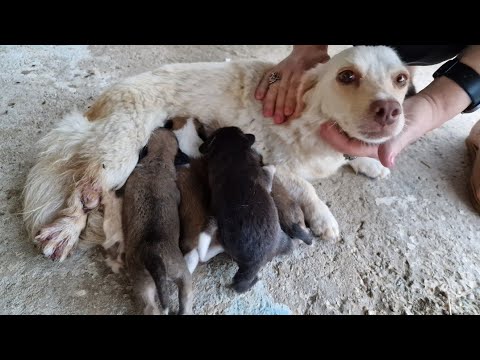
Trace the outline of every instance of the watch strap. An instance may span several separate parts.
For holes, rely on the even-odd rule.
[[[458,59],[454,59],[447,62],[438,69],[433,75],[434,79],[441,76],[446,76],[455,82],[467,93],[471,100],[471,104],[462,112],[474,112],[480,105],[480,75],[473,69],[467,65],[458,61]]]

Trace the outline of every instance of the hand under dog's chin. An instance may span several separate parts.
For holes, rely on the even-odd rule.
[[[381,128],[374,126],[362,127],[354,129],[346,129],[347,127],[343,128],[342,126],[337,123],[337,128],[342,131],[350,138],[358,140],[363,142],[367,144],[375,145],[379,145],[384,143],[388,141],[399,134],[403,130],[404,121],[400,121],[396,126],[389,128]]]

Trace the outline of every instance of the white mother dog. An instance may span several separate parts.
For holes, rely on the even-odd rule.
[[[408,71],[394,50],[383,46],[373,47],[359,46],[347,49],[333,57],[328,63],[315,67],[305,74],[303,80],[310,89],[304,96],[305,108],[301,117],[282,125],[274,125],[272,119],[263,117],[261,103],[254,99],[254,91],[262,76],[273,64],[256,61],[213,63],[173,64],[129,78],[108,89],[85,114],[70,114],[40,142],[43,148],[38,161],[29,174],[24,193],[24,220],[31,235],[47,257],[63,261],[78,241],[80,234],[87,225],[88,213],[100,205],[102,197],[108,198],[109,191],[122,187],[137,163],[139,152],[147,142],[152,131],[173,116],[195,116],[207,125],[220,126],[236,126],[256,136],[256,149],[262,154],[265,163],[277,165],[276,174],[294,198],[300,202],[306,219],[314,233],[326,239],[336,239],[339,235],[338,224],[328,208],[318,197],[310,181],[329,176],[347,162],[343,155],[324,143],[317,135],[319,126],[332,119],[348,136],[370,143],[383,143],[402,131],[405,122],[401,106],[407,90],[409,80]],[[376,160],[361,158],[349,162],[355,171],[371,177],[384,177],[390,172]]]

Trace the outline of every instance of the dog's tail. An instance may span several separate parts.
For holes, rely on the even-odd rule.
[[[291,224],[288,228],[283,229],[288,236],[289,236],[293,239],[298,239],[304,242],[305,244],[310,245],[313,243],[313,237],[311,233],[307,229],[303,227],[299,224],[297,223],[293,223],[295,224]]]
[[[280,236],[280,241],[279,241],[276,253],[278,255],[286,255],[292,252],[293,248],[293,243],[292,238],[288,236],[285,232],[281,231]]]
[[[143,261],[146,268],[152,277],[154,281],[157,291],[158,297],[162,306],[163,310],[167,313],[169,308],[167,288],[167,279],[165,263],[163,261],[160,255],[153,249],[149,249],[149,246],[147,246]]]
[[[80,112],[73,112],[65,117],[56,128],[52,130],[39,142],[40,148],[39,159],[28,175],[23,192],[23,219],[30,234],[33,238],[40,228],[53,220],[56,214],[66,203],[68,194],[72,192],[75,181],[79,180],[71,170],[74,162],[74,157],[82,143],[87,139],[91,130],[91,124]]]

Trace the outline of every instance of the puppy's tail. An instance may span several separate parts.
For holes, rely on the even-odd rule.
[[[293,239],[299,239],[305,243],[305,244],[310,245],[313,243],[313,237],[311,233],[306,229],[301,226],[300,224],[296,223],[295,223],[283,230]]]
[[[276,253],[278,255],[286,255],[292,252],[293,248],[293,244],[292,240],[287,234],[282,231],[281,231],[280,235],[280,239]]]
[[[166,268],[164,263],[161,257],[154,251],[147,250],[143,261],[146,268],[152,277],[154,281],[157,291],[158,297],[163,308],[164,312],[168,313],[168,308],[167,283]]]

